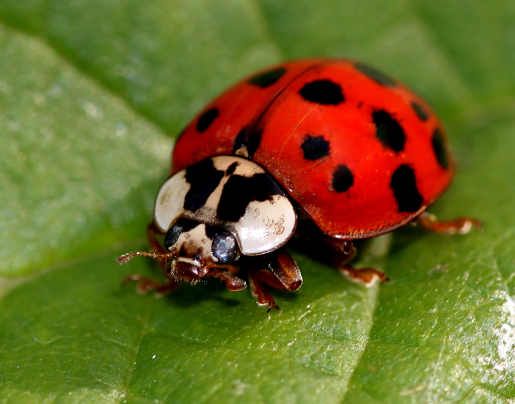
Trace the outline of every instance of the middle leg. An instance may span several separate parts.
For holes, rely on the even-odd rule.
[[[339,239],[331,237],[325,234],[311,222],[300,222],[297,231],[299,238],[297,241],[299,247],[302,251],[308,249],[315,258],[327,264],[335,267],[345,276],[354,282],[359,282],[369,286],[376,282],[377,280],[384,281],[388,280],[385,274],[378,270],[373,268],[368,268],[356,269],[348,264],[356,256],[356,249],[350,240]]]
[[[374,268],[369,267],[357,269],[350,265],[349,262],[355,257],[357,250],[351,242],[345,241],[342,249],[342,241],[338,240],[328,239],[325,243],[334,251],[333,260],[333,264],[339,271],[341,273],[350,280],[354,282],[361,283],[367,286],[371,286],[378,281],[383,282],[388,280],[388,277],[382,272]]]

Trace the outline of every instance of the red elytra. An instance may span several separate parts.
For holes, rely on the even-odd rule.
[[[244,79],[210,103],[183,132],[174,147],[172,174],[210,156],[230,154],[245,146],[251,159],[261,165],[276,179],[322,231],[331,237],[352,240],[380,235],[406,224],[433,203],[450,184],[454,171],[445,132],[439,120],[423,100],[403,85],[362,64],[348,60],[311,59],[284,63]]]

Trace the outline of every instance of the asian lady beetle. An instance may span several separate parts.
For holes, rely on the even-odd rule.
[[[186,128],[174,146],[172,171],[157,195],[153,220],[147,229],[152,252],[133,252],[117,259],[122,264],[137,255],[149,256],[158,260],[167,279],[163,285],[140,275],[127,276],[124,281],[136,280],[140,292],[153,290],[160,296],[175,290],[182,280],[194,283],[209,277],[220,278],[233,291],[244,289],[247,283],[236,275],[242,267],[247,269],[252,291],[261,306],[277,307],[265,284],[281,290],[296,291],[303,281],[299,268],[284,247],[294,234],[324,246],[338,257],[339,269],[352,278],[368,282],[378,278],[384,280],[386,275],[371,268],[356,270],[346,264],[355,254],[352,240],[368,238],[386,233],[415,220],[426,229],[449,233],[466,233],[472,227],[480,226],[479,221],[467,217],[441,223],[424,211],[448,188],[454,172],[453,163],[444,129],[435,115],[423,100],[398,82],[363,64],[348,60],[309,59],[285,63],[260,72],[242,81],[211,102]],[[164,234],[164,248],[156,237]]]

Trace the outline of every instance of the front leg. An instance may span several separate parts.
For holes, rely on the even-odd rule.
[[[142,275],[129,275],[123,278],[122,284],[125,284],[134,281],[138,282],[136,289],[137,293],[144,294],[148,293],[150,291],[154,291],[154,297],[159,298],[163,297],[173,292],[179,287],[180,283],[178,280],[176,280],[169,276],[166,277],[166,282],[162,284]]]
[[[268,306],[268,312],[273,308],[279,309],[271,295],[265,287],[265,284],[279,290],[291,291],[292,293],[301,287],[303,280],[300,271],[296,263],[288,252],[284,249],[279,249],[281,250],[268,254],[269,260],[267,264],[267,269],[251,268],[248,273],[252,294],[256,297],[258,305]]]
[[[166,251],[157,238],[157,234],[161,233],[153,221],[147,226],[147,235],[149,243],[151,247],[151,252],[143,252],[139,251],[127,254],[117,259],[120,264],[126,263],[135,256],[148,256],[156,259],[166,278],[165,283],[159,283],[145,276],[135,274],[124,277],[122,284],[126,284],[133,281],[137,282],[136,292],[143,294],[153,290],[157,298],[168,295],[179,287],[180,282],[170,276],[167,263],[175,257],[175,252]]]
[[[217,278],[225,282],[228,290],[233,291],[239,291],[248,287],[245,281],[233,275],[238,272],[238,267],[231,265],[224,266],[219,266],[211,269],[206,276]]]

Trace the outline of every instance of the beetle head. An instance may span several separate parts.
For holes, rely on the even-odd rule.
[[[207,275],[212,268],[230,264],[238,259],[240,254],[239,248],[235,238],[231,233],[221,228],[215,227],[201,222],[181,217],[176,220],[167,232],[165,238],[164,243],[167,250],[175,252],[175,258],[171,263],[170,272],[173,277],[192,283],[196,283],[201,279]]]

